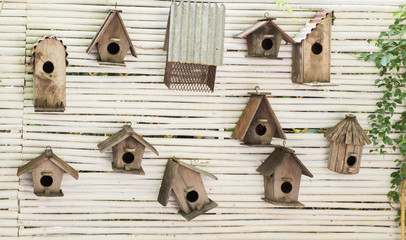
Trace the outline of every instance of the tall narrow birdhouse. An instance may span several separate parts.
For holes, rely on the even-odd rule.
[[[282,139],[286,139],[286,136],[267,98],[266,93],[250,93],[251,95],[250,99],[244,110],[242,115],[239,120],[233,132],[232,137],[238,139],[242,140],[245,144],[256,145],[266,145],[271,143],[273,137],[281,138]]]
[[[166,32],[164,48],[167,53],[164,81],[168,89],[196,91],[214,91],[216,71],[217,66],[221,66],[223,61],[224,39],[225,15],[225,6],[211,3],[183,2],[178,3],[174,2],[171,6]]]
[[[34,187],[34,193],[38,196],[45,196],[49,197],[62,196],[64,195],[60,188],[64,172],[68,173],[70,175],[76,179],[80,178],[79,177],[78,172],[53,153],[51,149],[47,148],[42,154],[25,165],[19,168],[17,175],[19,176],[28,171],[32,170],[32,175]]]
[[[145,149],[145,147],[147,148],[157,155],[159,155],[156,149],[142,137],[136,133],[130,125],[124,125],[122,130],[114,134],[104,141],[98,144],[100,152],[103,152],[108,149],[113,148],[113,171],[123,173],[128,173],[139,174],[144,175],[145,173],[141,165]]]
[[[293,45],[292,54],[292,82],[297,83],[326,83],[330,82],[331,49],[331,27],[333,23],[334,15],[334,11],[322,11],[324,12],[317,13],[307,26],[296,35],[294,39],[297,43]]]
[[[67,55],[66,48],[62,41],[58,40],[54,37],[45,37],[39,40],[32,50],[32,55],[30,65],[33,69],[34,85],[34,108],[35,112],[61,112],[65,111],[66,101],[66,67],[68,63],[66,59]]]
[[[198,216],[218,206],[215,202],[208,198],[205,188],[202,181],[201,174],[205,175],[217,180],[216,176],[185,163],[179,160],[173,159],[169,159],[167,163],[161,186],[158,198],[158,202],[165,206],[167,205],[171,191],[173,193],[176,201],[180,209],[179,213],[189,221]]]
[[[330,153],[328,163],[328,169],[335,172],[343,174],[355,174],[359,172],[363,148],[364,144],[370,144],[371,142],[369,138],[358,122],[355,115],[351,114],[347,114],[343,120],[324,134],[327,139],[332,142],[330,149]]]
[[[264,184],[265,196],[264,200],[276,205],[297,206],[304,206],[298,200],[301,178],[302,174],[310,177],[314,177],[311,173],[303,164],[294,153],[294,150],[281,146],[276,145],[275,149],[265,161],[257,168],[257,172],[261,173],[264,177]]]
[[[99,30],[96,34],[87,50],[88,55],[95,45],[98,51],[99,59],[99,64],[104,65],[112,65],[125,66],[124,59],[127,53],[128,49],[130,49],[131,53],[134,57],[137,57],[135,49],[132,43],[123,21],[120,14],[123,11],[114,9],[110,11],[105,21]]]
[[[246,38],[247,42],[248,50],[248,56],[257,57],[277,58],[279,51],[282,39],[287,43],[295,44],[295,41],[272,21],[276,18],[266,18],[260,20],[255,24],[238,35],[237,34],[236,38]]]

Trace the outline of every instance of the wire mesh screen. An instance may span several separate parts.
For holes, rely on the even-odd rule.
[[[179,90],[194,91],[204,91],[213,92],[214,88],[216,71],[216,66],[212,65],[207,65],[187,63],[173,62],[166,62],[164,81],[166,85],[169,89]]]

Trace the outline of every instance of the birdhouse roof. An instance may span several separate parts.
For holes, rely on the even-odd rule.
[[[133,56],[137,58],[137,55],[134,47],[125,26],[120,14],[123,10],[119,10],[113,9],[115,10],[110,10],[108,15],[105,20],[103,24],[96,34],[86,52],[89,54],[93,48],[99,41],[105,32],[107,28],[114,18],[115,17],[117,17],[125,34],[127,40],[130,46],[130,50]]]
[[[285,160],[290,156],[292,156],[297,163],[301,168],[302,170],[302,174],[311,177],[313,177],[312,173],[310,172],[298,158],[294,152],[296,152],[294,150],[289,148],[277,145],[276,145],[274,150],[269,156],[255,171],[259,172],[264,175],[269,177],[274,173],[278,166],[280,166],[284,160]]]
[[[311,32],[315,29],[316,29],[317,25],[322,24],[324,19],[329,19],[330,17],[333,23],[334,17],[334,11],[330,10],[327,11],[323,11],[315,14],[312,20],[311,19],[309,23],[307,23],[305,27],[301,29],[299,33],[297,33],[293,39],[295,42],[299,43],[306,39]]]
[[[159,155],[159,154],[155,148],[143,138],[135,132],[131,126],[129,125],[124,125],[122,129],[108,138],[102,142],[98,144],[98,147],[101,152],[103,152],[108,149],[114,146],[129,137],[132,137],[147,148],[149,149],[157,155]]]
[[[362,128],[357,120],[355,115],[351,114],[347,114],[345,118],[323,135],[329,140],[335,142],[346,143],[344,144],[361,145],[370,144],[371,141],[365,132]]]
[[[241,33],[234,37],[237,38],[245,38],[249,35],[256,31],[262,27],[268,24],[272,25],[275,29],[276,28],[282,35],[283,40],[289,43],[293,43],[292,44],[296,43],[291,37],[276,24],[272,21],[276,19],[274,18],[265,18],[267,19],[262,19],[260,20],[255,24]]]
[[[177,170],[179,165],[184,167],[192,171],[199,173],[199,174],[203,174],[216,180],[219,180],[216,176],[212,174],[197,168],[189,164],[183,162],[179,160],[173,158],[168,160],[165,171],[158,198],[158,202],[165,206],[167,205],[168,201],[171,191],[175,174],[177,173]]]
[[[66,45],[64,45],[62,40],[58,40],[56,37],[52,36],[44,36],[43,38],[39,39],[35,45],[33,47],[31,51],[32,55],[30,61],[29,67],[32,68],[34,67],[34,62],[36,55],[36,49],[39,44],[43,41],[47,39],[52,39],[58,41],[64,46],[65,50],[65,56],[66,66],[68,66],[68,62],[67,58],[68,54],[66,51],[67,48]]]
[[[19,176],[26,172],[35,168],[39,166],[47,160],[49,160],[56,165],[65,172],[67,173],[76,179],[78,179],[79,178],[78,171],[74,169],[64,161],[56,155],[54,154],[53,153],[51,149],[46,149],[41,155],[27,163],[27,164],[20,167],[17,174]]]
[[[238,139],[242,140],[245,136],[250,125],[253,120],[256,113],[261,103],[264,102],[270,114],[273,121],[276,126],[275,137],[283,139],[286,139],[286,136],[280,124],[278,119],[275,114],[265,94],[259,94],[253,93],[249,101],[233,132],[232,137]]]

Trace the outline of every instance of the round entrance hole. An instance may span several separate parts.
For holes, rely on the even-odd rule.
[[[196,202],[198,200],[199,196],[199,195],[196,191],[192,190],[193,191],[188,192],[186,196],[187,200],[190,202]]]
[[[264,135],[266,133],[267,129],[265,125],[263,124],[258,124],[255,129],[256,134],[260,136]]]
[[[321,53],[323,49],[322,45],[318,43],[314,43],[312,46],[312,52],[317,55]]]
[[[53,183],[53,178],[50,176],[42,176],[40,180],[41,185],[45,187],[48,187],[52,185]]]
[[[54,66],[52,62],[48,61],[44,63],[43,66],[43,71],[49,74],[53,72],[54,70]]]
[[[283,193],[287,193],[286,194],[291,192],[292,190],[292,184],[288,182],[284,182],[281,186],[281,190]]]
[[[120,46],[116,43],[113,42],[113,43],[108,44],[107,49],[108,52],[113,55],[117,54],[120,50]]]
[[[134,157],[133,153],[129,152],[125,152],[127,153],[123,154],[122,159],[125,163],[129,164],[133,162],[134,161]]]
[[[261,44],[261,45],[264,50],[268,50],[272,49],[273,45],[273,41],[271,39],[267,38],[263,40]]]
[[[350,156],[347,160],[347,165],[351,167],[352,166],[356,163],[356,159],[357,160],[355,156]]]

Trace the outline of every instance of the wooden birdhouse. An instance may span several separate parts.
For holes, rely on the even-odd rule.
[[[171,191],[173,193],[176,201],[180,209],[179,213],[189,221],[194,218],[218,206],[215,202],[208,198],[205,188],[202,181],[201,174],[205,175],[217,180],[217,177],[209,173],[176,159],[169,159],[167,163],[161,186],[158,198],[158,202],[165,206],[167,205]]]
[[[123,21],[120,14],[123,11],[114,9],[116,10],[110,10],[110,11],[102,26],[96,34],[87,50],[88,55],[95,45],[98,51],[99,59],[99,64],[104,65],[112,65],[125,66],[124,59],[127,53],[128,49],[130,49],[131,53],[134,57],[137,57],[135,49],[132,43]]]
[[[113,162],[112,166],[114,172],[126,173],[130,173],[144,175],[145,173],[141,165],[145,149],[145,147],[147,148],[157,155],[159,155],[156,149],[142,137],[136,133],[130,125],[124,125],[122,130],[114,134],[104,141],[98,144],[100,152],[103,152],[108,149],[113,148]]]
[[[355,174],[359,172],[363,148],[364,144],[370,144],[371,142],[369,138],[358,122],[355,115],[351,114],[347,114],[343,120],[324,134],[327,139],[331,141],[330,153],[328,163],[328,169],[334,172],[345,174]]]
[[[292,54],[292,82],[297,83],[326,83],[330,82],[331,49],[331,28],[334,18],[334,11],[322,11],[324,12],[317,13],[307,26],[300,31],[295,37],[294,39],[297,43],[293,45]]]
[[[276,205],[297,206],[304,206],[298,200],[301,178],[302,174],[310,177],[314,177],[311,173],[303,164],[294,153],[294,150],[282,146],[276,145],[275,149],[265,161],[257,168],[257,172],[260,172],[264,177],[264,184],[265,196],[264,200]]]
[[[42,154],[25,165],[19,168],[17,175],[19,176],[26,172],[31,170],[32,174],[34,189],[34,193],[38,196],[45,196],[50,197],[63,196],[64,194],[60,188],[64,172],[68,173],[70,175],[76,179],[80,178],[79,177],[78,172],[66,163],[60,158],[52,152],[51,148],[47,148]]]
[[[238,139],[242,140],[245,144],[254,145],[266,145],[271,143],[273,137],[281,138],[282,139],[286,139],[286,136],[267,98],[267,93],[250,93],[251,95],[250,99],[244,110],[242,115],[239,120],[233,132],[232,137]]]
[[[66,59],[67,55],[66,48],[62,41],[58,40],[54,37],[44,37],[38,41],[32,50],[32,55],[30,65],[33,69],[34,85],[34,108],[35,112],[61,112],[65,111],[66,101],[66,67],[68,63]]]
[[[224,5],[210,3],[186,2],[172,2],[170,10],[166,32],[164,48],[167,52],[167,55],[164,78],[164,82],[169,89],[195,91],[214,91],[216,72],[217,66],[221,66],[223,62],[225,18],[225,9]]]
[[[238,35],[237,34],[236,38],[246,38],[247,42],[248,50],[248,56],[257,57],[277,58],[279,51],[282,39],[287,43],[295,44],[295,41],[272,21],[276,18],[266,18],[260,20],[255,24]]]

